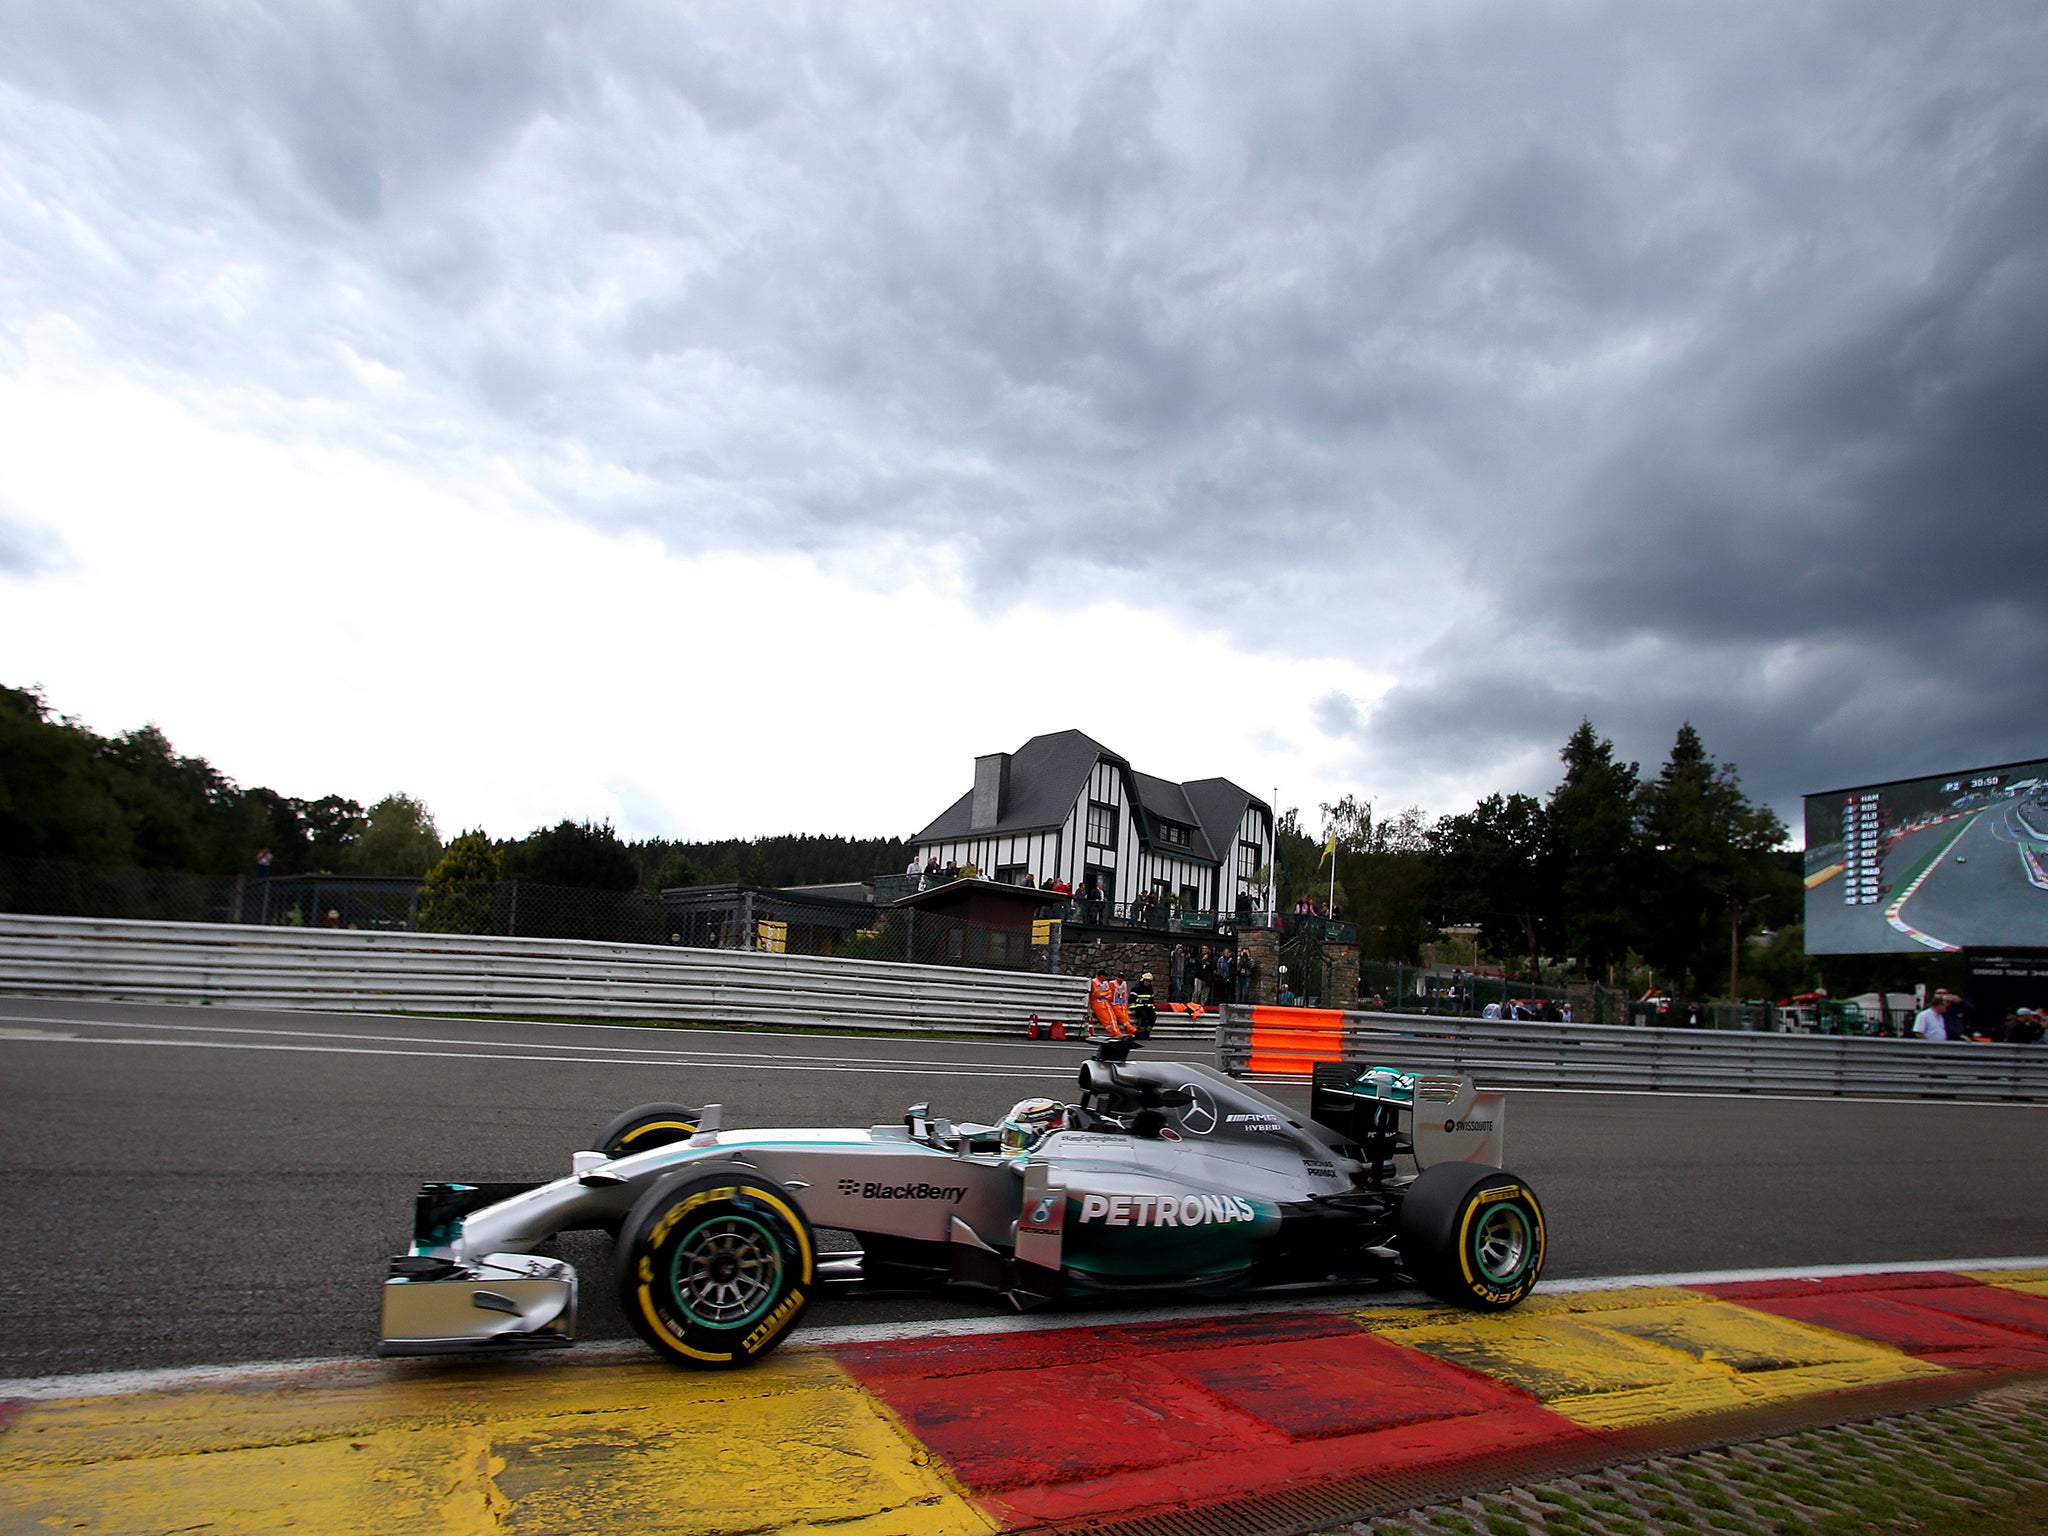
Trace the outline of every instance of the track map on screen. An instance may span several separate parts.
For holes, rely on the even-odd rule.
[[[1805,798],[1805,949],[1813,954],[1954,951],[1969,948],[2048,947],[2048,759],[1813,795]]]

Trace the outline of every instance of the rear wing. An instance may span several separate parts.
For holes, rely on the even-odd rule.
[[[1311,1119],[1363,1147],[1367,1162],[1381,1162],[1399,1153],[1412,1153],[1419,1168],[1456,1160],[1501,1168],[1505,1163],[1505,1096],[1497,1092],[1480,1093],[1471,1078],[1435,1073],[1406,1073],[1388,1066],[1321,1062],[1312,1069]]]

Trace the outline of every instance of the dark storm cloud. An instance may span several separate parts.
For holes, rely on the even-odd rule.
[[[754,545],[945,565],[992,601],[1153,603],[1281,655],[1346,658],[1396,679],[1377,703],[1327,699],[1309,722],[1372,791],[1441,804],[1453,790],[1548,787],[1557,743],[1585,715],[1653,769],[1683,718],[1781,807],[1800,789],[1962,759],[2039,755],[2048,672],[2043,423],[2048,417],[2048,32],[2038,5],[1608,5],[970,7],[902,13],[793,8],[496,7],[17,6],[0,73],[15,152],[0,217],[18,276],[0,296],[12,329],[60,314],[126,368],[297,400],[336,400],[375,452],[508,461],[570,516],[651,530],[680,549]]]

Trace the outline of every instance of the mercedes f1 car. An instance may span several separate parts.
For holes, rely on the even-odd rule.
[[[1527,1182],[1501,1169],[1505,1104],[1462,1078],[1335,1063],[1315,1068],[1309,1116],[1200,1066],[1128,1059],[1128,1042],[1112,1042],[1080,1066],[1077,1103],[1027,1099],[997,1125],[955,1124],[916,1104],[899,1124],[860,1129],[721,1130],[717,1106],[645,1105],[621,1115],[552,1183],[427,1183],[417,1195],[411,1251],[392,1260],[383,1293],[382,1355],[509,1351],[568,1346],[574,1337],[578,1277],[570,1263],[534,1252],[562,1231],[599,1228],[614,1234],[616,1293],[633,1328],[656,1352],[684,1366],[717,1369],[748,1365],[787,1338],[821,1285],[873,1290],[944,1284],[981,1289],[1022,1308],[1068,1297],[1242,1292],[1277,1287],[1405,1280],[1476,1310],[1508,1308],[1528,1295],[1544,1265],[1543,1210]],[[819,1231],[846,1234],[856,1247],[820,1249]]]

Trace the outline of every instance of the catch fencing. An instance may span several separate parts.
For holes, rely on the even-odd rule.
[[[1778,1093],[1942,1099],[2048,1100],[2048,1045],[2010,1045],[1870,1037],[1768,1034],[1599,1025],[1457,1020],[1331,1010],[1228,1006],[1218,1021],[1218,1050],[1225,1069],[1235,1074],[1307,1075],[1316,1062],[1333,1061],[1448,1070],[1475,1077],[1485,1086],[1526,1086],[1724,1093]]]
[[[287,1009],[624,1019],[767,1028],[1021,1034],[1032,1016],[1074,1024],[1084,1017],[1087,982],[1083,978],[818,956],[496,936],[359,931],[0,914],[0,994]]]

